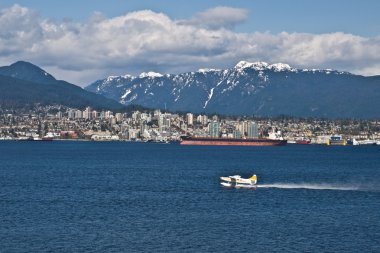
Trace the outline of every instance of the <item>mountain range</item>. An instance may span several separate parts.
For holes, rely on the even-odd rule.
[[[82,108],[89,106],[98,109],[123,110],[125,106],[113,100],[85,90],[73,84],[61,80],[57,80],[51,75],[40,68],[28,62],[20,61],[8,66],[0,67],[0,106],[6,108],[17,108],[38,103],[44,105],[51,105],[56,104],[63,105],[75,108]]]
[[[138,76],[111,76],[93,83],[86,87],[86,90],[100,94],[126,105],[136,104],[153,108],[159,108],[171,110],[190,111],[200,113],[217,113],[235,115],[247,115],[266,116],[287,115],[305,117],[347,118],[380,118],[380,76],[367,77],[330,69],[298,69],[282,63],[270,64],[263,62],[252,62],[241,61],[235,66],[229,69],[220,70],[216,69],[201,69],[195,72],[190,72],[179,74],[161,74],[153,72],[143,73]]]
[[[53,104],[59,104],[77,108],[92,107],[96,109],[125,110],[125,106],[138,106],[196,113],[218,113],[228,115],[240,115],[273,116],[284,115],[306,117],[347,118],[380,118],[380,76],[373,76],[367,77],[330,69],[301,69],[293,68],[286,64],[270,64],[263,62],[251,62],[242,61],[232,68],[223,70],[213,69],[201,69],[195,72],[190,72],[179,74],[161,74],[153,72],[142,73],[138,76],[127,75],[123,76],[111,76],[93,83],[83,89],[73,84],[60,80],[56,80],[53,76],[37,66],[27,62],[20,61],[8,66],[0,67],[0,106],[13,108],[37,103],[46,105]]]

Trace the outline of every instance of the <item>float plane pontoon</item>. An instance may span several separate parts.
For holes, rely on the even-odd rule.
[[[245,178],[241,178],[241,176],[239,175],[233,175],[235,176],[221,177],[219,178],[222,180],[221,185],[226,186],[224,187],[243,188],[255,188],[256,186],[257,180],[257,176],[255,175],[247,179]]]

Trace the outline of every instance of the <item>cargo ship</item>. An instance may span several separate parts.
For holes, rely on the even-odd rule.
[[[283,146],[287,144],[287,140],[280,140],[261,138],[250,138],[246,139],[238,138],[218,138],[198,137],[194,137],[184,136],[186,137],[181,137],[181,141],[180,144],[183,145],[211,145],[216,146],[214,145],[223,146]]]

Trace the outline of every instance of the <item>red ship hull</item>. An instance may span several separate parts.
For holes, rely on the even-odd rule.
[[[297,139],[296,144],[305,145],[309,144],[312,142],[309,140],[298,140]]]
[[[242,139],[220,138],[183,138],[180,144],[183,145],[196,145],[229,146],[283,146],[287,144],[287,140],[282,140],[260,139]]]

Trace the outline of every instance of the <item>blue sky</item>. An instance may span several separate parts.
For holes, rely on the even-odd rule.
[[[374,0],[359,1],[355,0],[236,0],[232,1],[218,0],[205,1],[201,0],[186,1],[182,0],[69,0],[63,1],[41,0],[0,0],[0,65],[6,65],[18,60],[28,60],[46,69],[59,78],[83,85],[107,75],[136,74],[145,71],[169,72],[173,73],[196,70],[203,67],[216,68],[230,68],[240,60],[276,62],[285,62],[295,67],[328,68],[344,70],[359,74],[368,75],[380,74],[380,26],[380,1]]]
[[[96,12],[100,12],[109,17],[119,16],[128,12],[146,9],[165,13],[174,19],[185,19],[190,17],[195,13],[217,6],[225,6],[248,9],[250,15],[246,23],[239,26],[237,30],[242,32],[267,31],[276,33],[284,31],[291,32],[326,33],[339,31],[358,35],[375,36],[380,35],[380,0],[366,0],[362,1],[354,0],[240,0],[229,1],[223,0],[175,0],[112,0],[108,1],[100,0],[67,0],[63,1],[41,0],[1,0],[0,8],[8,7],[14,4],[25,6],[38,11],[45,17],[56,19],[62,19],[67,18],[82,21],[88,19]]]

